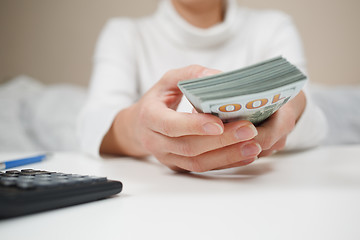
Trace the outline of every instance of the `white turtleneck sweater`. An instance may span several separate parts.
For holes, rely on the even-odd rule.
[[[148,90],[169,70],[193,64],[197,64],[223,71],[233,70],[277,56],[282,55],[306,73],[303,51],[298,34],[290,18],[281,12],[266,10],[252,10],[238,7],[235,0],[228,0],[225,18],[223,22],[207,29],[196,28],[184,20],[176,11],[169,0],[162,0],[156,13],[152,16],[140,19],[117,18],[109,20],[101,34],[96,47],[94,59],[94,66],[87,103],[82,112],[79,119],[79,132],[82,150],[95,156],[99,156],[99,149],[103,138],[109,129],[117,113],[135,102]],[[320,143],[325,134],[326,120],[321,112],[307,96],[307,104],[304,112],[294,129],[288,137],[286,149],[301,149],[314,146]],[[191,111],[192,107],[184,98],[177,111]]]

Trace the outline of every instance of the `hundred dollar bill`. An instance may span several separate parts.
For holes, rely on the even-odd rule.
[[[225,122],[240,120],[247,120],[257,125],[261,123],[269,117],[287,102],[298,94],[303,87],[307,79],[305,75],[297,68],[282,57],[278,57],[248,67],[230,72],[214,75],[207,77],[186,81],[182,81],[178,83],[180,89],[198,112],[209,113],[217,116]]]

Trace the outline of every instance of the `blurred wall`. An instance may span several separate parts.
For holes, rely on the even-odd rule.
[[[91,72],[91,59],[98,34],[108,18],[116,16],[125,16],[136,17],[152,13],[156,8],[158,0],[38,0],[0,0],[0,83],[19,74],[26,74],[46,83],[54,83],[63,82],[87,85]],[[293,17],[303,39],[307,58],[310,77],[314,82],[334,84],[360,84],[360,29],[359,25],[360,21],[360,0],[238,0],[241,5],[259,8],[273,8],[283,10]]]

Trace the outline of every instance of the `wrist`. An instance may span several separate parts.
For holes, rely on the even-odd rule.
[[[100,150],[101,153],[106,153],[124,155],[132,156],[137,157],[142,157],[148,155],[146,151],[142,149],[141,144],[139,144],[138,138],[136,132],[136,119],[137,117],[135,111],[135,104],[131,106],[120,111],[115,117],[111,127],[105,136],[102,143]]]
[[[139,129],[137,109],[138,109],[137,104],[134,104],[129,107],[121,111],[116,117],[114,121],[114,128],[117,134],[118,141],[123,153],[130,156],[138,157],[142,157],[148,155],[148,153],[142,146],[139,140],[139,135],[138,131]]]

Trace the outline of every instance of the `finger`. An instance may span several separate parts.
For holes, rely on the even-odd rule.
[[[286,144],[287,136],[282,137],[278,142],[277,142],[273,145],[272,149],[276,151],[280,151],[280,150],[284,149],[284,148]]]
[[[221,135],[224,130],[224,126],[222,122],[218,117],[208,114],[197,114],[185,113],[177,112],[164,106],[159,106],[152,105],[146,110],[146,115],[141,117],[147,126],[154,131],[162,134],[169,137],[176,137],[190,135]]]
[[[253,140],[245,142],[236,144],[209,152],[193,157],[186,157],[173,154],[168,154],[162,157],[158,158],[160,162],[168,166],[176,166],[182,169],[194,172],[203,172],[218,168],[224,166],[232,164],[245,160],[256,157],[260,153],[261,149],[260,145]]]
[[[214,169],[212,170],[220,170],[232,168],[244,166],[248,165],[255,161],[258,158],[252,158],[250,159],[249,159],[238,162],[231,164],[221,167]]]
[[[237,143],[245,141],[252,139],[257,135],[257,131],[255,127],[251,122],[247,121],[237,121],[225,125],[225,129],[223,134],[215,136],[185,136],[177,138],[171,138],[164,136],[157,136],[156,144],[163,146],[163,149],[173,154],[191,157],[199,155],[206,152],[221,148]]]
[[[269,156],[275,153],[275,151],[271,149],[267,149],[269,150],[265,150],[260,153],[258,157],[260,158]]]
[[[251,158],[253,159],[249,159],[245,160],[232,164],[217,168],[211,170],[220,170],[232,168],[245,166],[250,164],[256,160],[258,158]],[[182,173],[186,173],[190,171],[186,170],[185,170],[176,166],[168,166],[170,169],[176,172]]]
[[[292,113],[285,108],[281,108],[275,113],[264,123],[258,127],[257,126],[258,134],[256,138],[255,138],[257,142],[261,145],[262,149],[267,150],[269,149],[277,142],[282,138],[287,136],[291,132],[295,125],[295,119]]]
[[[259,155],[259,157],[264,157],[269,156],[281,150],[285,147],[286,141],[286,139],[288,138],[284,137],[282,138],[271,147],[270,149],[262,151]]]
[[[147,105],[146,110],[140,116],[143,121],[147,121],[146,123],[148,127],[156,132],[162,133],[167,136],[174,137],[188,135],[218,135],[223,133],[223,123],[219,118],[205,114],[193,114],[179,113],[170,108],[179,103],[181,93],[177,86],[178,81],[197,78],[219,72],[219,71],[207,68],[197,65],[192,65],[190,66],[174,70],[168,71],[147,95],[150,96],[155,97],[156,101],[152,104],[149,102],[142,103]]]
[[[174,165],[169,165],[171,166],[166,166],[175,172],[182,173],[188,173],[189,171],[178,167]]]

